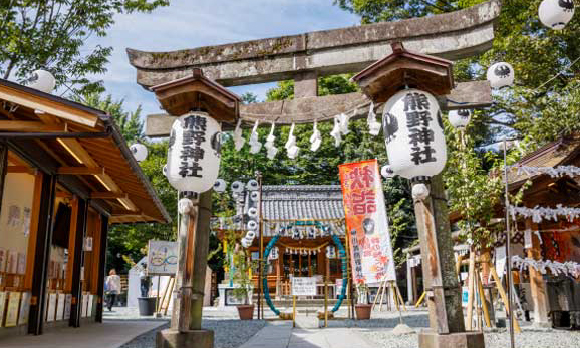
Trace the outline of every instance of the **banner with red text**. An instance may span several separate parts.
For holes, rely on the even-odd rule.
[[[353,278],[356,283],[372,284],[387,280],[392,281],[396,280],[392,248],[381,180],[379,173],[378,164],[376,160],[339,165],[339,173],[341,182],[346,224]]]

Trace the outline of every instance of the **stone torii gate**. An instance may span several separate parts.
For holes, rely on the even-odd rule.
[[[302,123],[330,120],[336,115],[357,108],[354,118],[367,116],[370,100],[361,93],[352,93],[317,97],[317,78],[340,73],[356,73],[376,61],[392,53],[390,43],[400,40],[409,51],[454,60],[469,57],[483,53],[491,47],[494,37],[493,24],[500,14],[501,0],[491,0],[464,10],[428,17],[306,33],[302,34],[168,52],[145,52],[128,48],[127,51],[131,64],[137,68],[137,82],[145,88],[190,76],[194,68],[201,68],[206,77],[225,86],[231,86],[270,82],[291,79],[295,81],[295,100],[277,101],[240,105],[240,116],[248,125],[256,120],[281,124]],[[443,109],[473,108],[490,106],[492,102],[490,84],[486,81],[471,81],[457,84],[450,94],[439,99]],[[168,136],[174,117],[164,114],[148,115],[146,134],[152,137]]]

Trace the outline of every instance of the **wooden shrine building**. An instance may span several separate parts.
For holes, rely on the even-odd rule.
[[[280,298],[284,296],[290,295],[290,277],[316,277],[320,285],[320,295],[323,290],[322,285],[324,277],[328,276],[329,281],[333,284],[331,288],[336,295],[335,284],[337,279],[342,279],[341,262],[330,234],[337,235],[344,246],[345,240],[344,212],[341,189],[339,185],[283,185],[279,186],[262,186],[262,213],[263,247],[267,245],[276,234],[281,236],[275,245],[277,249],[277,253],[272,253],[268,259],[268,271],[266,275],[268,287],[272,297]],[[260,256],[260,236],[258,235],[248,249],[251,254],[252,260],[258,260]],[[252,272],[253,286],[258,287],[258,270]],[[218,236],[223,240],[225,228],[222,224],[222,230],[218,229]],[[331,247],[331,253],[327,252],[327,247]],[[244,235],[245,231],[239,233],[240,237]]]
[[[0,80],[0,336],[20,334],[42,334],[45,328],[69,326],[77,327],[87,322],[101,322],[103,307],[103,289],[107,235],[110,224],[133,223],[167,223],[171,219],[120,133],[111,116],[102,111],[5,80]]]

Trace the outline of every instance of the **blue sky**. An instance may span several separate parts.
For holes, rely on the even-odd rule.
[[[114,24],[105,38],[93,38],[87,42],[87,48],[97,45],[112,46],[114,50],[106,74],[95,78],[103,80],[107,91],[116,99],[124,99],[126,108],[133,109],[139,105],[143,106],[143,115],[162,112],[153,93],[147,91],[136,83],[136,70],[129,63],[125,51],[126,47],[149,51],[162,51],[191,48],[285,35],[297,34],[310,31],[337,28],[357,25],[359,21],[357,17],[334,6],[331,0],[173,0],[171,5],[149,14],[116,15]],[[265,98],[265,92],[275,84],[262,84],[261,85],[239,86],[231,89],[240,95],[248,90],[256,93],[261,100]]]

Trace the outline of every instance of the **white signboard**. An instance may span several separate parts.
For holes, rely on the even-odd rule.
[[[178,261],[178,246],[177,242],[161,241],[149,241],[148,256],[148,267],[147,269],[148,275],[174,275],[177,273]]]
[[[64,316],[64,311],[66,298],[66,294],[62,293],[59,293],[58,296],[57,303],[56,318],[57,322],[59,320],[63,320]]]
[[[316,277],[292,277],[292,296],[316,296]]]

